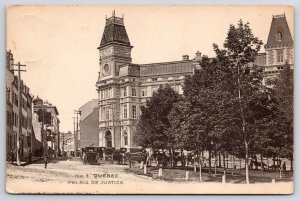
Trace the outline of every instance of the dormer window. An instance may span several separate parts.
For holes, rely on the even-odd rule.
[[[280,41],[278,42],[282,41],[282,34],[279,30],[276,35],[276,41]]]

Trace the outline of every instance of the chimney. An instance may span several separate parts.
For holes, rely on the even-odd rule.
[[[188,61],[189,59],[189,55],[184,55],[182,56],[183,60],[184,61]]]

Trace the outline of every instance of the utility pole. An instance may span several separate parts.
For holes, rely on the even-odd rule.
[[[73,129],[74,137],[74,151],[75,153],[77,148],[76,145],[77,142],[76,141],[75,126],[75,121],[76,117],[72,117],[73,119],[74,131]]]
[[[23,65],[18,62],[17,64],[13,64],[14,66],[18,66],[18,69],[14,70],[13,68],[13,71],[18,71],[18,83],[19,101],[18,105],[19,107],[19,125],[18,123],[19,128],[19,132],[17,132],[17,165],[19,166],[21,165],[20,156],[20,136],[22,136],[22,123],[21,119],[22,115],[22,100],[21,83],[21,71],[26,72],[26,70],[21,70],[21,67],[25,67],[27,65]]]
[[[41,105],[42,109],[42,130],[41,128],[42,136],[42,141],[44,149],[43,151],[44,159],[47,155],[48,148],[47,141],[47,134],[45,130],[44,129],[44,111],[45,113],[44,108],[44,103],[42,100],[42,107]]]
[[[76,134],[74,140],[75,147],[74,145],[75,153],[75,158],[77,155],[77,141],[79,128],[78,127],[78,115],[81,115],[81,111],[79,110],[74,110],[74,114],[76,114]],[[75,131],[75,126],[74,129]]]

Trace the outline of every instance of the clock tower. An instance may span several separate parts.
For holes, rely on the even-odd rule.
[[[121,98],[122,90],[124,90],[124,86],[120,87],[120,67],[126,65],[130,65],[132,61],[131,56],[131,51],[132,47],[129,40],[124,24],[124,18],[116,17],[114,10],[110,18],[106,18],[106,22],[99,48],[98,46],[99,54],[99,66],[100,66],[98,78],[96,85],[98,93],[99,107],[99,146],[109,148],[121,148],[124,144],[122,140],[122,132],[125,128],[122,122],[121,113],[121,108],[127,107],[123,105],[128,105],[128,109],[129,111],[129,100],[125,100]],[[131,134],[128,129],[127,136]]]
[[[122,65],[131,63],[132,59],[131,58],[131,51],[132,47],[129,40],[124,24],[124,19],[119,17],[115,17],[115,13],[113,10],[112,17],[106,19],[106,23],[103,35],[101,41],[100,45],[98,48],[100,55],[99,62],[100,66],[99,75],[99,80],[97,81],[106,80],[112,78],[118,77],[119,73],[120,66]]]

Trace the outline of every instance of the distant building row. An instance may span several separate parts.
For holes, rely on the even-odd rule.
[[[13,53],[9,50],[6,54],[6,126],[6,147],[7,159],[12,158],[12,152],[16,160],[17,151],[19,151],[21,161],[26,161],[30,152],[34,156],[41,156],[43,153],[43,148],[47,147],[53,155],[57,155],[59,152],[58,145],[59,141],[57,136],[59,135],[59,120],[57,116],[58,114],[56,107],[48,103],[43,103],[45,111],[51,112],[52,120],[53,124],[46,126],[42,129],[41,117],[37,113],[38,109],[42,106],[39,98],[34,99],[34,97],[30,92],[29,88],[23,81],[19,79],[15,72],[16,67],[14,63]],[[19,150],[17,143],[17,136],[19,136]],[[21,91],[18,90],[19,81],[21,86]],[[45,135],[45,146],[43,143],[44,137]],[[21,99],[19,98],[21,93]],[[21,113],[19,112],[21,107]]]

